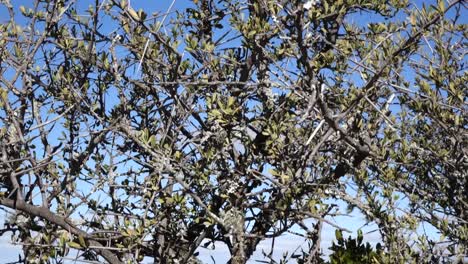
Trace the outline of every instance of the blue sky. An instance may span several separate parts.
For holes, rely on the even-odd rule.
[[[146,11],[158,11],[165,12],[172,3],[172,1],[144,1],[128,0],[135,9],[143,8]],[[352,217],[338,217],[330,220],[342,223],[348,223],[344,226],[352,231],[352,237],[356,235],[357,229],[361,228],[366,222],[361,214],[354,212]],[[285,235],[277,239],[278,250],[276,252],[280,255],[285,251],[292,251],[302,244],[303,240],[293,235]],[[8,243],[10,236],[4,236],[0,238],[0,254],[5,261],[8,260],[15,261],[19,252],[17,246],[13,246]],[[224,263],[228,258],[228,249],[219,245],[215,251],[201,250],[200,259],[207,263],[211,263],[210,254],[217,260],[217,263]],[[334,238],[334,228],[325,224],[323,244],[323,248],[328,248]],[[181,10],[185,8],[189,5],[189,1],[180,0],[175,2],[174,6],[169,15],[173,15],[175,10]],[[22,0],[12,0],[11,2],[17,11],[21,5],[29,6],[32,1]],[[365,16],[365,19],[361,16],[356,15],[353,19],[360,24],[366,24],[370,20],[374,21],[372,16]],[[252,259],[261,257],[260,249],[269,249],[269,241],[267,240],[261,243],[256,253]],[[366,240],[376,243],[380,238],[377,231],[364,236]],[[95,1],[81,0],[78,2],[84,10],[88,5]],[[0,23],[4,22],[3,19],[7,17],[4,9],[0,8]],[[365,226],[363,229],[365,233],[376,229],[376,226]],[[436,238],[438,236],[432,231],[428,232]],[[423,1],[415,1],[419,7]],[[466,22],[467,18],[463,17],[463,22]],[[115,29],[109,27],[109,32]],[[0,216],[0,224],[2,219]],[[350,234],[345,234],[346,237]],[[430,230],[432,228],[426,227]]]

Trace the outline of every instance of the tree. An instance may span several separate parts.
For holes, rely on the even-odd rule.
[[[466,25],[460,21],[466,2],[438,0],[423,6],[404,0],[227,1],[195,0],[183,7],[164,10],[137,9],[127,0],[94,0],[86,10],[82,1],[54,0],[37,0],[30,6],[17,6],[3,0],[0,8],[6,14],[0,26],[0,129],[0,196],[1,208],[9,213],[2,234],[11,234],[14,242],[21,245],[27,263],[62,263],[74,248],[81,260],[104,260],[110,263],[139,262],[146,256],[158,263],[194,263],[199,248],[224,243],[231,252],[230,263],[246,263],[262,240],[275,238],[294,228],[309,244],[302,257],[310,263],[318,263],[323,250],[320,244],[323,224],[345,231],[346,223],[333,224],[331,217],[357,210],[366,216],[367,222],[377,224],[382,240],[382,251],[389,263],[428,262],[434,259],[454,260],[467,254],[468,222],[467,188],[468,152],[467,120]],[[436,242],[417,228],[423,223],[431,224],[444,238]],[[347,203],[349,211],[342,211],[337,203]]]

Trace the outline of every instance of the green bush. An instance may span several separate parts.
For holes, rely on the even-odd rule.
[[[369,242],[363,244],[363,235],[361,230],[358,231],[357,238],[353,238],[349,235],[348,239],[344,239],[341,231],[337,230],[335,234],[336,236],[337,243],[333,242],[333,243],[330,249],[334,252],[330,256],[330,264],[340,264],[344,263],[348,264],[357,263],[355,264],[372,263],[383,263],[383,253],[379,242],[376,246],[376,249],[373,249]]]

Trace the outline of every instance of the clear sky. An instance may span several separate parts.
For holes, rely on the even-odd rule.
[[[354,212],[352,217],[339,217],[329,220],[341,223],[348,223],[344,226],[352,231],[352,236],[355,237],[358,229],[362,228],[364,232],[364,236],[365,240],[370,241],[374,244],[381,239],[377,232],[365,233],[375,230],[375,226],[363,226],[366,222],[361,214]],[[303,240],[296,236],[288,234],[278,238],[276,242],[277,247],[276,253],[278,258],[286,251],[292,252],[302,245]],[[20,252],[18,246],[14,246],[9,243],[10,234],[0,237],[0,262],[7,262],[17,260],[17,256]],[[143,8],[146,11],[158,11],[165,12],[172,3],[172,1],[159,0],[161,1],[128,0],[135,9]],[[219,263],[225,263],[229,256],[227,248],[219,244],[216,250],[212,251],[204,249],[200,249],[200,259],[206,263],[212,263],[211,256]],[[328,248],[334,238],[334,233],[335,229],[329,225],[325,224],[325,229],[323,233],[323,248]],[[271,241],[266,240],[260,244],[257,251],[252,259],[252,261],[261,257],[261,249],[268,250],[270,246]],[[191,1],[181,0],[176,0],[171,12],[171,16],[175,10],[181,10],[187,7]],[[22,5],[29,6],[33,2],[29,0],[11,0],[11,2],[19,14],[19,7]],[[361,24],[366,24],[373,16],[356,16],[355,21]],[[7,18],[6,10],[0,7],[0,23],[4,23]],[[89,4],[95,2],[88,0],[78,0],[79,5],[85,10]],[[0,211],[0,225],[3,225],[5,215],[4,211]],[[420,0],[415,2],[419,7],[424,0]],[[463,23],[467,23],[467,19],[466,15],[463,19]],[[429,231],[435,238],[436,233]],[[109,27],[109,32],[115,29]],[[345,234],[346,237],[351,234]]]

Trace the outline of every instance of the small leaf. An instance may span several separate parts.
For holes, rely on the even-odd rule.
[[[361,229],[360,230],[359,228],[358,233],[357,239],[359,244],[362,242],[363,238],[363,233]]]
[[[134,20],[139,21],[140,19],[140,18],[138,14],[133,8],[129,7],[128,10],[127,10],[130,15]]]
[[[341,230],[337,229],[335,231],[335,236],[336,238],[339,242],[343,240],[343,235]]]
[[[24,6],[20,6],[20,8],[19,8],[22,14],[25,15],[26,15],[26,10]]]
[[[75,242],[68,242],[68,246],[69,246],[73,248],[80,249],[81,248],[80,244],[79,244]]]
[[[438,3],[438,8],[440,12],[445,12],[445,0],[439,0]]]
[[[122,0],[120,3],[120,7],[123,9],[127,9],[125,8],[129,5],[128,4],[127,0]]]
[[[415,15],[411,15],[410,18],[410,22],[412,26],[415,26],[416,24],[416,19]]]
[[[80,235],[79,238],[79,243],[81,247],[87,247],[86,242],[83,236]]]

